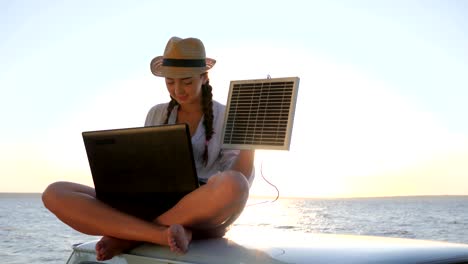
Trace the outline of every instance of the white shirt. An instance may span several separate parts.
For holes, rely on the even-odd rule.
[[[221,136],[224,119],[225,106],[213,100],[213,125],[214,133],[208,144],[208,161],[205,167],[203,163],[203,155],[205,147],[205,129],[203,125],[203,117],[202,117],[195,133],[191,138],[191,141],[198,178],[205,181],[213,175],[221,171],[229,170],[233,165],[240,152],[239,150],[223,149],[221,147]],[[154,105],[148,113],[145,123],[145,126],[163,125],[167,115],[167,107],[169,103]],[[175,124],[177,119],[178,106],[175,106],[172,111],[167,124]],[[253,173],[249,180],[253,181]]]

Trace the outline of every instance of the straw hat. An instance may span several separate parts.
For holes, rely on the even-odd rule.
[[[179,78],[185,78],[194,76],[205,72],[212,68],[216,62],[216,60],[206,57],[204,45],[199,39],[191,38],[182,39],[177,37],[172,37],[167,44],[163,56],[156,56],[151,62],[150,67],[153,74],[160,77]]]

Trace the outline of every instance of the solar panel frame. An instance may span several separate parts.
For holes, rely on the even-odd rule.
[[[287,77],[283,78],[276,78],[245,80],[237,80],[231,81],[226,107],[225,116],[222,133],[222,147],[229,149],[258,149],[289,150],[290,146],[297,97],[299,84],[299,77]]]

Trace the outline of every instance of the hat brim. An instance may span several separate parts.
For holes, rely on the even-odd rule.
[[[167,66],[163,66],[163,56],[158,56],[152,60],[150,65],[151,71],[154,75],[159,77],[178,78],[185,78],[190,77],[207,72],[209,70],[216,64],[216,60],[209,58],[205,58],[206,66],[202,67],[181,67]]]

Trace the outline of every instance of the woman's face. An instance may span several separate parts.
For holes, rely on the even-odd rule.
[[[200,104],[201,100],[201,86],[205,83],[207,78],[205,74],[195,76],[186,78],[165,78],[166,85],[171,97],[175,99],[180,105],[189,104]]]

